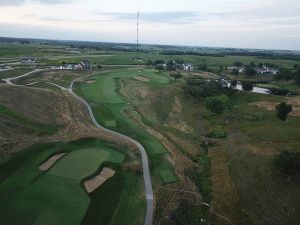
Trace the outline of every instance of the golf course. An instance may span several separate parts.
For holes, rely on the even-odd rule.
[[[84,141],[81,143],[64,143],[46,144],[32,147],[18,157],[8,163],[1,166],[1,179],[10,175],[13,166],[17,166],[17,170],[13,171],[14,175],[7,179],[0,185],[1,217],[0,224],[33,224],[40,225],[49,224],[53,225],[80,224],[90,204],[90,198],[81,184],[84,179],[90,177],[106,165],[118,166],[125,161],[125,155],[116,150],[94,141]],[[64,157],[57,161],[49,171],[43,172],[38,169],[39,165],[50,157],[58,152],[65,153]],[[26,161],[19,165],[20,158],[25,156]]]
[[[169,153],[159,140],[133,121],[125,112],[132,107],[130,104],[120,93],[118,87],[122,84],[122,80],[133,79],[138,76],[142,76],[149,79],[148,85],[154,87],[162,87],[169,84],[170,78],[163,73],[159,73],[153,70],[145,70],[141,71],[139,68],[124,70],[116,70],[87,78],[95,82],[79,82],[75,88],[76,92],[88,101],[92,108],[97,121],[103,126],[127,135],[134,139],[139,141],[145,148],[149,156],[153,161],[151,169],[160,179],[162,183],[166,184],[176,182],[176,177],[172,171],[171,166],[165,158]]]

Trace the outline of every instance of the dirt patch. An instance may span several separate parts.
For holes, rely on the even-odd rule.
[[[113,170],[109,168],[105,167],[104,167],[100,173],[100,174],[84,182],[84,185],[87,192],[90,193],[92,192],[102,185],[108,178],[113,177],[116,171]]]
[[[145,82],[149,82],[150,80],[150,79],[140,76],[136,76],[135,79],[141,81]]]
[[[295,116],[300,116],[300,97],[295,97],[293,98],[285,98],[285,101],[293,106],[293,111],[288,115]],[[266,110],[271,111],[275,111],[276,106],[281,102],[272,102],[260,101],[262,102],[258,102],[250,103],[250,105],[265,109]]]
[[[183,107],[178,97],[175,97],[175,102],[171,111],[166,121],[165,122],[164,126],[171,128],[174,128],[182,132],[187,133],[193,133],[193,128],[189,126],[188,125],[185,121],[182,111]]]
[[[45,162],[41,165],[39,167],[40,170],[43,171],[48,171],[56,162],[57,161],[63,157],[66,153],[63,153],[55,155],[50,158]]]

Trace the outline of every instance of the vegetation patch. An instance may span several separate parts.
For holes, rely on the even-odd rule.
[[[112,120],[108,121],[105,122],[106,127],[116,127],[117,126],[116,121]]]
[[[159,170],[158,172],[161,180],[163,184],[167,184],[174,183],[178,180],[177,179],[176,177],[170,169],[165,169],[163,170]]]

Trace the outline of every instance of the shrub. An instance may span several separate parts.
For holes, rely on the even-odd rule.
[[[295,153],[293,152],[284,151],[279,154],[279,155],[275,157],[275,165],[284,173],[288,175],[300,175],[300,152]]]
[[[206,107],[211,111],[216,114],[220,114],[229,107],[229,101],[227,96],[225,95],[220,95],[222,96],[218,96],[210,97],[206,98]]]

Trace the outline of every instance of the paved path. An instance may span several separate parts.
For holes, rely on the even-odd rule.
[[[154,205],[153,191],[152,186],[151,178],[149,168],[149,164],[147,154],[143,146],[138,142],[131,138],[127,136],[114,131],[112,131],[100,125],[95,118],[92,110],[90,106],[85,100],[74,93],[73,90],[74,83],[81,80],[83,78],[79,78],[72,81],[69,88],[66,88],[56,84],[55,83],[47,82],[46,83],[53,85],[59,88],[64,91],[67,91],[84,104],[87,108],[92,121],[96,127],[109,133],[114,135],[125,139],[134,144],[139,150],[141,154],[142,160],[143,171],[143,175],[145,187],[146,198],[147,204],[147,208],[145,218],[144,225],[152,225]],[[16,85],[11,81],[27,76],[31,74],[43,70],[36,70],[31,72],[30,72],[23,75],[11,78],[5,79],[3,79],[7,84],[12,85]]]
[[[11,82],[20,78],[25,77],[30,75],[41,71],[45,71],[47,69],[37,69],[32,71],[27,73],[26,73],[22,75],[10,78],[2,79],[5,83],[11,85],[15,85],[15,84]]]

